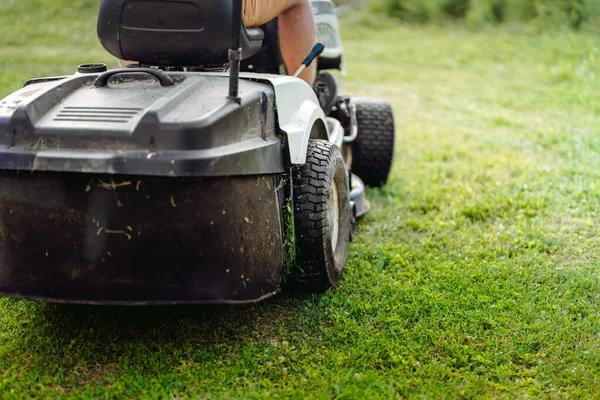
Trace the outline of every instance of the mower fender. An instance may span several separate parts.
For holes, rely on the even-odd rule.
[[[313,134],[315,139],[323,139],[328,140],[327,136],[323,137],[318,137],[326,132],[325,124],[322,125],[323,129],[312,130],[315,124],[320,124],[320,116],[323,112],[322,109],[310,101],[304,101],[298,110],[295,116],[294,121],[281,127],[286,134],[288,139],[290,160],[292,164],[304,164],[306,161],[306,155],[308,146],[308,142]]]
[[[324,112],[320,107],[317,97],[313,89],[303,80],[295,77],[287,76],[278,76],[263,74],[241,74],[240,76],[268,81],[274,89],[277,115],[279,128],[287,134],[289,154],[289,158],[292,164],[300,165],[305,163],[309,138],[329,140],[329,131]],[[313,129],[316,125],[321,129]]]

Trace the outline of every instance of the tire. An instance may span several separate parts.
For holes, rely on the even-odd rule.
[[[308,147],[306,163],[293,169],[294,228],[296,247],[296,256],[289,275],[290,287],[297,290],[318,293],[336,286],[342,276],[347,257],[351,231],[351,220],[348,177],[345,164],[339,148],[323,140],[310,140]]]
[[[381,100],[357,98],[352,100],[356,106],[358,133],[356,139],[352,144],[352,172],[359,176],[367,186],[380,187],[386,183],[392,166],[394,153],[395,132],[393,112],[389,103]]]

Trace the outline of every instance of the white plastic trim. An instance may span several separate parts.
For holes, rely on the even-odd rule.
[[[273,75],[242,73],[241,77],[267,80],[272,84],[275,92],[276,109],[278,116],[279,126],[288,136],[291,164],[304,164],[306,160],[306,154],[312,128],[317,121],[321,119],[329,139],[329,131],[325,115],[320,107],[314,90],[303,80],[289,76],[277,76]]]

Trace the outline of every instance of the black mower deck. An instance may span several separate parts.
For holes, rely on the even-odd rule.
[[[0,294],[65,302],[115,304],[231,303],[259,300],[278,292],[284,263],[281,186],[277,175],[218,178],[159,178],[56,173],[5,173],[0,174]]]
[[[0,105],[0,195],[0,295],[66,302],[116,304],[229,303],[261,300],[279,291],[285,261],[283,245],[283,177],[286,163],[274,113],[274,93],[271,86],[245,80],[240,81],[240,106],[223,96],[228,84],[227,76],[192,73],[165,73],[174,83],[166,86],[146,74],[121,73],[105,86],[92,85],[98,74],[75,76],[53,81],[32,82]]]

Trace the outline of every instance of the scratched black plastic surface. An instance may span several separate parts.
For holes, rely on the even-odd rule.
[[[224,179],[180,179],[72,174],[27,174],[1,173],[0,181],[0,292],[17,297],[54,299],[58,301],[114,304],[133,303],[214,303],[254,301],[279,291],[284,259],[282,240],[281,197],[277,176],[243,177]]]

